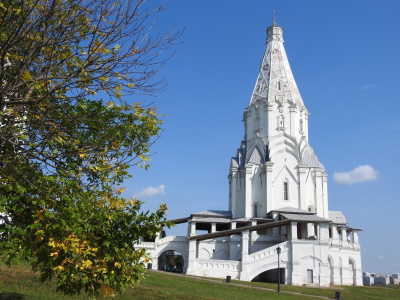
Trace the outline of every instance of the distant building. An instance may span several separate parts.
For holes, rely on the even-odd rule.
[[[363,284],[366,285],[375,285],[373,284],[380,285],[400,285],[400,282],[399,273],[394,273],[390,276],[387,275],[385,276],[380,275],[375,273],[363,272]]]
[[[358,238],[359,229],[349,227],[342,211],[328,211],[328,190],[327,173],[309,143],[308,126],[309,113],[303,102],[291,70],[283,44],[282,28],[275,23],[267,29],[267,45],[250,102],[244,113],[244,138],[231,161],[229,172],[229,208],[226,212],[209,210],[192,214],[188,217],[173,221],[177,223],[189,222],[187,236],[181,237],[169,236],[150,242],[143,241],[139,246],[147,249],[153,259],[152,268],[163,269],[167,251],[178,251],[183,257],[183,272],[192,275],[222,278],[229,277],[246,281],[256,280],[277,282],[279,275],[282,283],[294,285],[326,286],[333,285],[362,285],[360,244]],[[205,230],[205,234],[198,233]]]
[[[388,276],[378,276],[376,277],[375,278],[375,284],[378,285],[387,285],[391,284],[390,281],[390,277]]]
[[[400,284],[400,280],[398,276],[398,273],[394,273],[396,274],[392,274],[392,276],[390,276],[390,284],[394,285],[398,285]],[[396,275],[397,277],[394,276]]]
[[[366,285],[374,285],[375,283],[375,274],[366,272],[363,272],[363,284]]]

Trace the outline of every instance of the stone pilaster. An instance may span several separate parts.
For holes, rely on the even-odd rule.
[[[255,241],[256,240],[258,236],[257,231],[251,231],[250,234],[251,242]],[[257,225],[257,220],[251,220],[251,225],[253,226]]]
[[[266,210],[267,212],[273,209],[274,209],[273,204],[273,175],[272,177],[273,171],[273,167],[274,163],[270,162],[266,162],[265,165],[266,175],[265,173],[266,181]]]
[[[307,211],[308,210],[307,203],[307,188],[306,184],[307,172],[308,168],[304,166],[300,165],[298,166],[299,174],[299,188],[300,186],[299,208]]]
[[[316,169],[315,172],[315,189],[316,200],[315,198],[316,211],[317,215],[321,217],[324,217],[323,197],[323,193],[322,190],[323,186],[322,173],[320,169]]]
[[[272,132],[276,126],[274,126],[273,122],[275,121],[273,117],[273,110],[274,106],[273,103],[269,102],[265,108],[265,110],[267,114],[268,125],[267,132],[267,136],[269,136],[273,133]]]
[[[211,233],[216,232],[216,223],[211,223]]]
[[[292,240],[296,240],[298,239],[297,232],[297,225],[298,223],[294,221],[293,220],[290,224],[290,239]]]
[[[324,213],[323,217],[329,219],[328,199],[328,183],[327,174],[325,173],[321,174],[323,175],[322,179],[323,185],[323,215]]]
[[[306,110],[305,117],[304,129],[305,133],[306,140],[309,144],[308,126],[308,116],[309,114]]]
[[[280,227],[274,227],[272,228],[273,236],[275,237],[279,237],[280,235]],[[273,212],[272,216],[274,220],[275,221],[279,221],[279,214],[277,212]]]
[[[196,269],[197,253],[197,249],[198,245],[197,240],[193,239],[191,240],[189,240],[189,251],[188,264],[187,273],[185,274],[192,275],[196,275]]]
[[[237,169],[233,169],[231,170],[230,187],[230,208],[233,217],[238,217],[236,216],[237,214]]]
[[[231,223],[231,229],[236,229],[237,222],[233,221]]]
[[[241,248],[242,248],[241,259],[241,265],[240,280],[249,281],[248,266],[249,245],[249,230],[244,230],[246,231],[242,231]]]
[[[340,229],[341,233],[341,241],[343,246],[344,246],[348,245],[347,236],[347,229],[345,227],[341,227]]]
[[[291,106],[290,109],[290,135],[292,135],[294,137],[298,137],[298,130],[296,130],[297,126],[297,107],[295,106]]]
[[[249,164],[248,164],[244,167],[246,168],[245,179],[245,217],[249,219],[252,215],[252,183],[253,169],[253,165]]]
[[[195,236],[196,234],[196,222],[192,220],[193,221],[189,221],[189,234],[187,235],[191,236]]]
[[[331,240],[332,244],[338,244],[339,242],[339,238],[337,224],[331,224],[330,227],[331,227],[331,231],[332,235]]]
[[[292,268],[291,280],[291,284],[296,285],[302,285],[301,266],[300,262],[299,261],[299,253],[301,245],[298,240],[292,240],[291,245],[290,253]]]
[[[352,231],[353,239],[353,243],[355,244],[359,244],[358,230],[353,229]]]
[[[319,226],[319,240],[326,242],[329,242],[329,224],[327,223],[320,223]]]

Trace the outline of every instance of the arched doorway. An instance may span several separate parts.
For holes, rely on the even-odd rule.
[[[158,258],[158,270],[161,270],[170,272],[181,273],[183,272],[184,262],[183,256],[178,251],[172,250],[167,250],[160,254]]]
[[[278,283],[279,273],[277,272],[280,272],[281,285],[285,283],[285,268],[279,268],[281,269],[276,268],[274,269],[268,270],[261,273],[255,277],[250,281],[255,282],[259,282],[274,283]]]

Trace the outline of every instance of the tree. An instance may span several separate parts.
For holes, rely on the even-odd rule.
[[[122,0],[117,2],[106,0],[5,0],[0,3],[0,211],[0,247],[1,259],[9,264],[21,259],[31,259],[33,270],[39,271],[42,282],[56,277],[58,290],[67,294],[85,292],[92,296],[121,292],[127,286],[141,279],[146,258],[146,252],[133,248],[141,236],[153,236],[169,223],[165,220],[166,205],[162,205],[155,213],[141,212],[141,201],[123,197],[121,183],[129,176],[128,168],[133,165],[148,167],[149,148],[159,133],[161,121],[155,107],[132,101],[144,94],[151,94],[163,88],[163,81],[157,80],[156,74],[168,59],[163,53],[176,43],[180,34],[172,31],[166,35],[150,36],[152,26],[148,18],[163,8],[149,10],[144,0]]]

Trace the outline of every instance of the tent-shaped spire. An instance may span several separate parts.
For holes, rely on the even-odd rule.
[[[267,44],[265,53],[261,64],[259,73],[251,99],[250,104],[253,104],[260,101],[266,101],[272,103],[276,101],[288,100],[297,105],[304,106],[302,99],[292,73],[283,44],[282,28],[274,23],[274,24],[267,29]]]

